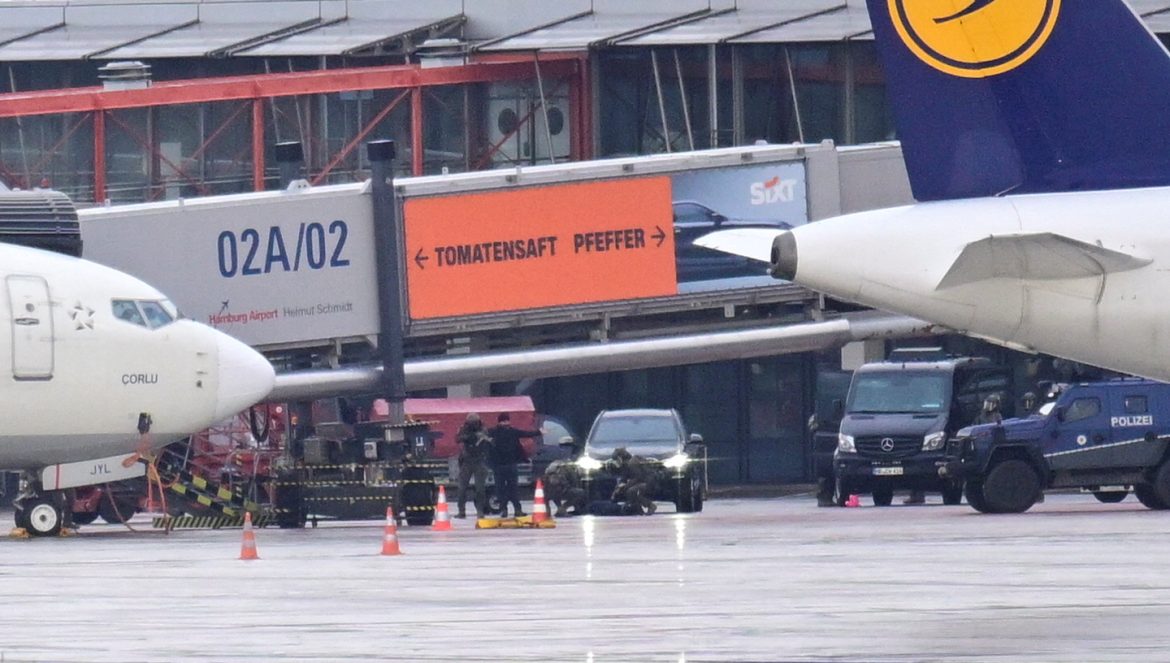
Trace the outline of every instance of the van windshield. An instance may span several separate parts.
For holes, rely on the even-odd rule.
[[[949,375],[941,372],[921,372],[899,371],[858,373],[855,378],[848,399],[847,412],[854,414],[889,414],[893,413],[916,414],[937,414],[946,412],[950,397],[951,381]]]

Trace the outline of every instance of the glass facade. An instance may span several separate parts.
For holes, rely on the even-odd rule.
[[[828,138],[839,144],[857,144],[894,138],[893,125],[885,99],[884,81],[873,42],[852,41],[808,44],[775,44],[672,48],[614,49],[600,52],[598,62],[600,69],[600,156],[648,154],[754,143],[819,142]]]

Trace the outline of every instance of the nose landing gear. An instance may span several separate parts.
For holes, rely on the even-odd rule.
[[[29,535],[37,537],[57,536],[67,524],[66,519],[68,512],[65,508],[68,502],[64,491],[49,491],[41,493],[37,490],[39,482],[27,476],[22,479],[22,489],[20,495],[14,500],[15,514],[15,524],[18,529],[22,529]]]

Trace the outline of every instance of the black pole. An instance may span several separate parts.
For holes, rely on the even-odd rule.
[[[371,167],[371,182],[376,268],[379,296],[379,351],[383,366],[381,384],[383,395],[389,402],[391,424],[405,421],[404,402],[406,395],[404,370],[402,293],[398,233],[398,214],[392,179],[396,152],[394,140],[368,142],[367,149]]]
[[[278,164],[281,189],[287,189],[291,182],[300,178],[301,168],[304,159],[302,146],[300,142],[294,141],[276,143],[275,148],[275,157]]]

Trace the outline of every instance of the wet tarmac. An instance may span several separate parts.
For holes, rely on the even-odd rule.
[[[1132,499],[1107,506],[1086,495],[1055,495],[1024,516],[980,516],[966,507],[816,508],[810,496],[712,500],[703,514],[642,517],[562,519],[555,530],[473,530],[473,520],[457,521],[453,532],[400,528],[402,557],[381,557],[382,523],[335,523],[304,530],[257,530],[260,561],[239,561],[240,530],[131,533],[121,526],[91,525],[71,539],[0,541],[0,661],[579,661],[1118,661],[1170,659],[1169,512],[1149,512]]]

